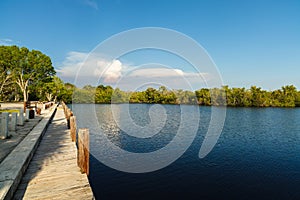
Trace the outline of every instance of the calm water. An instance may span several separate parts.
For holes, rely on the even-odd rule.
[[[122,172],[112,169],[98,161],[99,156],[111,156],[108,148],[105,155],[98,150],[107,147],[99,146],[101,139],[99,132],[100,130],[111,142],[125,150],[138,153],[152,152],[163,147],[172,141],[176,134],[180,123],[180,112],[183,107],[176,105],[165,105],[159,108],[164,110],[167,116],[166,121],[159,133],[150,138],[145,139],[134,137],[119,129],[114,120],[122,118],[122,109],[126,109],[126,105],[114,105],[115,116],[112,115],[111,105],[79,105],[72,105],[80,127],[90,127],[90,145],[91,151],[89,179],[95,195],[97,199],[237,199],[300,199],[300,108],[292,109],[270,108],[263,109],[247,108],[227,108],[227,114],[224,128],[216,146],[205,158],[199,160],[198,153],[209,124],[211,111],[211,107],[183,106],[191,113],[190,121],[186,126],[192,126],[197,121],[192,117],[200,108],[200,120],[197,134],[192,144],[180,158],[165,168],[153,172],[137,174]],[[138,126],[147,126],[150,122],[149,110],[152,105],[140,104],[130,104],[129,109],[131,117]],[[153,109],[154,117],[159,119],[164,117],[155,116],[155,109]],[[160,162],[159,158],[152,162]],[[182,137],[183,140],[191,139]]]

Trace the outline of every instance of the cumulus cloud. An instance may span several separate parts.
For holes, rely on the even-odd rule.
[[[68,53],[65,59],[62,64],[57,70],[59,76],[65,80],[70,81],[70,80],[76,84],[81,85],[90,84],[97,84],[98,81],[103,81],[104,84],[109,84],[114,83],[120,78],[122,74],[122,70],[126,68],[119,60],[111,60],[101,55],[94,53],[90,54],[82,52],[77,52],[73,51]]]
[[[114,60],[110,62],[103,60],[101,60],[97,62],[97,67],[95,70],[95,74],[103,77],[105,83],[114,83],[121,77],[123,68],[123,64],[118,60]]]
[[[196,72],[186,72],[181,69],[165,66],[155,63],[150,63],[139,66],[128,65],[117,59],[110,59],[102,55],[94,53],[90,54],[82,52],[77,52],[73,51],[68,53],[61,67],[57,71],[59,76],[64,80],[75,84],[80,87],[88,84],[95,85],[103,84],[127,90],[134,90],[139,87],[151,83],[158,85],[164,85],[170,88],[179,89],[196,89],[205,86],[205,81],[210,80],[209,74]]]
[[[76,76],[77,71],[79,71],[80,67],[83,63],[87,55],[86,53],[76,52],[69,52],[66,57],[62,64],[63,65],[59,67],[56,70],[58,74],[58,75],[64,79],[68,79],[73,78]]]

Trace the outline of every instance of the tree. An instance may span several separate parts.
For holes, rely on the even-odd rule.
[[[177,104],[177,98],[175,92],[176,94],[176,91],[172,91],[168,90],[165,86],[160,86],[158,90],[159,94],[159,98],[158,102],[162,103],[163,104]]]
[[[252,99],[251,101],[252,95],[250,90],[246,90],[245,88],[244,92],[243,101],[242,99],[243,103],[242,102],[243,106],[248,107],[252,106]]]
[[[118,88],[116,88],[113,92],[111,98],[111,102],[114,103],[128,103],[130,100],[131,93],[129,92],[125,92],[121,90]]]
[[[94,93],[90,91],[85,89],[75,88],[73,95],[72,102],[75,103],[95,103],[94,96],[95,93]]]
[[[95,98],[95,102],[98,103],[111,103],[111,99],[113,92],[113,88],[110,86],[99,85],[96,89]]]
[[[47,101],[53,101],[59,100],[63,99],[61,98],[65,91],[63,90],[66,90],[65,86],[62,80],[56,76],[54,76],[52,81],[44,84],[43,85],[39,87],[41,91],[40,94],[43,96],[40,96],[40,99],[43,99],[45,96]]]
[[[224,86],[223,89],[224,89],[226,94],[227,104],[229,106],[244,106],[244,100],[245,92],[245,88],[228,88],[228,86]]]
[[[162,101],[160,93],[154,88],[150,88],[152,87],[148,88],[147,88],[145,92],[145,98],[146,102],[144,103],[161,103]]]
[[[29,90],[29,86],[33,87],[41,85],[42,83],[46,83],[51,81],[53,76],[55,75],[55,71],[52,65],[51,60],[49,57],[39,51],[34,50],[30,51],[25,47],[20,48],[16,46],[6,46],[9,56],[5,58],[6,60],[2,62],[8,63],[8,67],[12,80],[19,86],[21,91],[23,95],[24,102],[28,100]]]
[[[253,86],[252,85],[250,89],[252,96],[251,101],[252,99],[252,106],[257,107],[261,107],[263,103],[262,94],[261,88],[259,87]]]
[[[65,83],[64,85],[64,89],[61,91],[60,96],[60,100],[64,101],[66,103],[72,103],[73,94],[76,88],[76,86],[70,83]]]
[[[179,104],[196,104],[198,103],[197,98],[195,93],[190,91],[184,90],[186,91],[182,90],[176,90],[171,103],[173,102]]]
[[[289,86],[283,86],[282,89],[282,96],[283,94],[282,102],[282,106],[287,107],[295,107],[295,101],[297,96],[297,92],[296,87],[292,85],[287,85]]]
[[[9,85],[13,84],[12,80],[11,67],[10,63],[12,55],[8,47],[4,46],[0,46],[0,100],[3,99],[4,89],[7,89]]]
[[[212,88],[211,90],[210,88],[211,104],[211,105],[216,106],[226,106],[226,94],[224,89],[222,88]]]
[[[143,91],[123,91],[118,88],[114,89],[110,86],[99,85],[97,88],[89,85],[85,86],[81,89],[76,88],[74,85],[68,83],[64,85],[63,89],[59,90],[61,94],[63,91],[62,99],[68,99],[64,101],[71,103],[73,91],[75,90],[73,97],[74,103],[142,103],[175,104],[196,104],[210,106],[224,106],[226,105],[236,107],[271,107],[269,106],[278,107],[291,107],[300,106],[300,93],[294,85],[285,86],[278,90],[270,91],[263,90],[259,87],[253,86],[249,89],[241,88],[229,88],[228,86],[224,86],[221,88],[211,88],[213,89],[203,88],[194,92],[183,90],[168,90],[166,87],[162,86],[157,89],[150,87]],[[53,83],[49,83],[51,86]]]
[[[281,101],[283,94],[282,96],[282,91],[280,90],[275,90],[271,92],[271,106],[274,107],[280,107],[281,105],[281,103],[282,99]]]
[[[209,89],[205,88],[202,88],[202,89],[195,91],[196,96],[198,100],[198,104],[201,105],[210,106],[211,104],[211,98]]]
[[[145,98],[145,91],[134,91],[136,92],[132,92],[130,95],[130,101],[128,102],[133,103],[146,103],[147,101]]]

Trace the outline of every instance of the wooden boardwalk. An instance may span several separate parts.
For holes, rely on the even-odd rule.
[[[87,178],[86,174],[81,174],[80,170],[77,165],[77,150],[74,142],[72,142],[67,127],[63,109],[59,106],[52,122],[49,126],[34,156],[30,163],[14,196],[14,199],[89,199],[93,199],[93,194]]]

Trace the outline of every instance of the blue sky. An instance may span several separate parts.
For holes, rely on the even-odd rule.
[[[236,1],[182,0],[98,0],[30,0],[26,1],[14,0],[1,0],[0,5],[0,44],[9,45],[13,44],[39,50],[51,57],[54,67],[60,71],[58,75],[66,81],[73,81],[72,67],[83,61],[85,56],[100,43],[111,36],[120,32],[135,28],[146,27],[161,27],[176,30],[192,38],[204,47],[216,64],[222,76],[224,84],[234,87],[249,87],[254,84],[265,89],[276,89],[284,85],[293,84],[300,90],[300,1],[276,1],[262,0]],[[121,64],[116,61],[116,68],[122,65],[136,65],[150,60],[140,60],[144,57],[140,55],[135,58],[131,56],[120,60]],[[157,57],[158,53],[150,53],[144,52],[145,55],[152,55]],[[183,64],[179,69],[185,72],[187,68]]]

